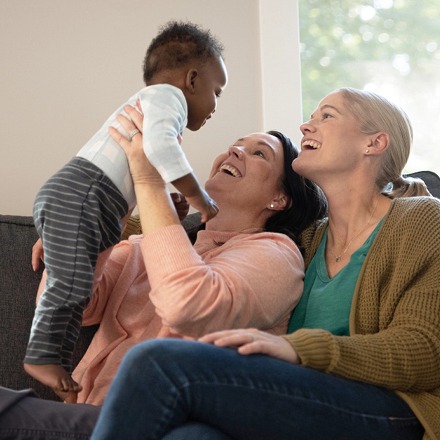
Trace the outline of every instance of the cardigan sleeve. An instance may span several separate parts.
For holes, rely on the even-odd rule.
[[[128,240],[128,238],[132,235],[141,235],[142,231],[140,223],[140,218],[139,214],[137,214],[129,217],[125,228],[122,234],[122,240]]]
[[[195,338],[212,331],[228,328],[254,327],[264,329],[271,329],[284,320],[286,325],[290,312],[298,302],[303,288],[304,269],[303,260],[298,248],[289,238],[281,234],[260,233],[234,237],[218,248],[202,257],[192,247],[183,228],[178,225],[171,225],[143,238],[141,246],[151,286],[150,298],[164,324],[170,327],[173,332]]]
[[[366,259],[357,284],[350,320],[350,336],[335,336],[322,329],[301,329],[285,337],[297,350],[303,365],[346,378],[389,388],[395,390],[417,392],[431,390],[440,386],[440,202],[433,199],[417,198],[419,200],[396,202],[388,221],[384,223]],[[410,205],[411,209],[402,209]]]

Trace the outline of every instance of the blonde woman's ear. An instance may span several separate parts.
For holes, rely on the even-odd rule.
[[[381,132],[377,137],[375,143],[375,147],[381,152],[385,151],[388,147],[390,143],[390,139],[388,133],[384,132]]]
[[[385,152],[389,145],[390,141],[388,133],[384,132],[380,132],[380,133],[375,134],[373,139],[372,139],[370,144],[367,146],[365,150],[365,154],[370,155],[379,155]]]

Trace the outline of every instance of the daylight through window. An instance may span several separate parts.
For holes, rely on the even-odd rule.
[[[402,107],[411,119],[414,131],[414,143],[411,156],[405,172],[431,170],[440,174],[440,0],[371,0],[367,1],[339,0],[299,0],[299,9],[303,111],[303,120],[308,120],[320,100],[331,91],[346,86],[377,92]]]

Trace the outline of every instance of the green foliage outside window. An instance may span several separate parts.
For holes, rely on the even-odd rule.
[[[346,86],[378,92],[404,108],[411,118],[415,131],[415,142],[418,146],[415,168],[426,168],[427,163],[431,164],[430,168],[440,173],[440,0],[370,0],[364,1],[342,0],[299,0],[299,20],[300,26],[303,120],[307,121],[323,97],[335,89]],[[431,132],[433,145],[427,146],[426,132]],[[438,151],[426,150],[435,146]],[[433,158],[436,165],[432,166]]]

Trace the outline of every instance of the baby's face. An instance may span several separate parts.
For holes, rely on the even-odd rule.
[[[198,77],[194,87],[194,93],[186,96],[188,107],[188,121],[187,128],[193,131],[200,129],[216,110],[217,100],[226,86],[228,78],[226,69],[222,57],[216,57],[202,66],[198,71]]]

